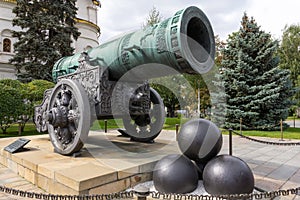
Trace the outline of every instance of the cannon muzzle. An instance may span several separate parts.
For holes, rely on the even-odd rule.
[[[130,33],[91,49],[86,52],[91,66],[107,67],[109,71],[109,78],[112,80],[118,80],[127,72],[142,64],[153,63],[163,64],[171,67],[181,73],[187,73],[192,74],[201,73],[205,73],[210,70],[214,63],[215,45],[213,30],[209,21],[205,14],[198,8],[193,6],[176,12],[174,16],[159,23],[141,30]],[[59,77],[76,71],[79,63],[80,54],[76,54],[70,57],[65,57],[59,60],[55,65],[53,69],[53,78],[55,82]]]

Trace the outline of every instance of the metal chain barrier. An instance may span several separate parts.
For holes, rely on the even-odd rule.
[[[243,118],[240,118],[240,120],[235,119],[231,121],[235,122],[239,122],[241,127],[242,126],[244,125],[251,129],[255,129],[258,127],[256,127],[251,124],[249,124],[244,121],[243,122]],[[281,122],[276,123],[278,124],[275,123],[271,126],[268,128],[278,128],[281,124]]]
[[[156,192],[151,192],[151,197],[155,199],[164,199],[185,200],[208,200],[237,199],[272,199],[276,197],[294,195],[299,195],[300,189],[300,187],[291,189],[284,190],[280,190],[269,192],[258,193],[246,194],[226,195],[195,195],[175,194],[167,194]]]
[[[27,198],[37,199],[48,200],[102,200],[121,199],[130,199],[134,198],[134,193],[133,191],[127,192],[122,192],[109,194],[85,195],[59,195],[49,194],[39,193],[24,191],[6,187],[4,186],[0,186],[0,192],[2,192],[8,194],[22,197]]]
[[[241,137],[249,140],[252,141],[265,144],[273,145],[288,146],[295,146],[300,145],[300,142],[274,142],[261,140],[247,136],[241,134],[235,131],[233,131],[231,132]]]
[[[280,190],[269,192],[256,193],[248,194],[224,195],[200,195],[178,194],[166,194],[158,192],[149,192],[149,195],[144,197],[150,196],[154,199],[163,199],[186,200],[205,200],[238,199],[272,199],[276,197],[294,195],[299,195],[300,187],[297,188],[290,189],[284,190]],[[12,195],[29,198],[35,199],[52,200],[99,200],[122,199],[133,199],[135,194],[137,194],[136,191],[122,192],[109,194],[89,195],[59,195],[38,193],[19,190],[2,186],[0,186],[0,192]]]
[[[158,192],[150,192],[149,195],[154,199],[163,199],[186,200],[210,200],[233,199],[272,199],[276,197],[294,195],[300,195],[300,187],[295,188],[284,190],[279,190],[270,192],[266,192],[247,194],[225,195],[201,195],[179,194],[166,194]],[[139,200],[139,192],[135,191],[123,192],[107,194],[85,195],[59,195],[40,193],[31,192],[19,190],[13,188],[9,188],[4,186],[0,186],[0,192],[8,194],[22,197],[27,198],[49,200],[100,200],[123,199],[133,199],[136,194]],[[300,145],[300,142],[293,142],[289,143],[275,142],[265,141],[249,137],[232,130],[228,131],[248,140],[265,144],[273,145],[290,146]]]

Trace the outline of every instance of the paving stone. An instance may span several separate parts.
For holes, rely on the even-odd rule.
[[[157,160],[168,153],[179,153],[178,147],[175,141],[175,133],[171,131],[166,134],[163,130],[162,137],[156,140],[156,146],[151,144],[141,144],[129,141],[125,138],[117,138],[112,135],[106,136],[94,132],[89,136],[88,143],[85,147],[81,157],[73,158],[62,156],[56,154],[52,157],[53,151],[48,136],[40,136],[32,137],[32,141],[28,144],[32,150],[27,156],[25,152],[11,156],[1,150],[0,151],[2,163],[4,159],[3,154],[16,163],[25,162],[27,169],[32,169],[37,171],[42,174],[42,178],[37,177],[37,181],[49,186],[51,193],[57,193],[76,194],[72,187],[76,187],[81,188],[82,194],[86,194],[90,191],[86,190],[93,181],[100,185],[89,192],[95,193],[102,192],[108,193],[112,187],[116,189],[134,185],[152,178],[150,174],[142,176],[132,174],[139,172],[151,170]],[[300,150],[298,146],[280,146],[260,144],[235,136],[233,136],[233,155],[239,157],[248,163],[255,176],[255,185],[265,190],[270,191],[281,189],[287,189],[291,187],[299,187],[300,177]],[[0,165],[0,184],[6,182],[6,184],[12,187],[16,187],[31,191],[44,191],[23,179],[2,165]],[[228,135],[223,136],[224,143],[220,154],[228,154]],[[18,199],[17,197],[11,196],[0,192],[0,199]],[[6,145],[16,139],[6,140],[1,139],[0,144]],[[299,196],[292,196],[284,197],[280,199],[296,199],[300,200]],[[108,174],[107,179],[99,179],[99,173]],[[17,171],[21,174],[25,175],[25,170],[18,166]],[[29,154],[37,152],[38,157],[31,159]],[[66,187],[60,183],[65,181],[71,187]],[[92,181],[86,181],[85,176],[90,177]],[[60,160],[59,164],[55,165],[55,160]],[[135,167],[136,163],[143,167]],[[82,184],[77,184],[77,181],[82,181]],[[114,135],[114,130],[109,132]],[[49,182],[50,178],[55,180]],[[263,138],[265,141],[269,138]],[[44,152],[50,152],[45,155]],[[168,141],[168,137],[172,138]],[[113,185],[114,180],[116,184]]]
[[[298,154],[291,159],[286,162],[287,165],[298,167],[300,166],[300,157]]]
[[[5,183],[6,180],[12,178],[16,177],[16,174],[11,171],[7,169],[4,173],[0,174],[0,181],[2,184]]]
[[[262,176],[265,176],[269,174],[275,170],[276,169],[278,168],[274,166],[270,166],[263,164],[261,165],[260,165],[254,168],[253,171],[254,173]]]
[[[13,182],[12,182],[5,184],[6,187],[17,188],[20,186],[24,185],[28,183],[29,182],[21,178],[21,180]]]
[[[278,180],[289,180],[295,173],[298,169],[297,167],[290,166],[286,165],[282,165],[276,169],[271,173],[268,175],[267,176],[267,177],[272,178]]]
[[[3,180],[3,181],[4,184],[2,184],[6,186],[8,184],[21,181],[24,180],[22,178],[16,175],[15,176],[15,177],[10,178]]]
[[[36,188],[36,186],[30,183],[29,183],[22,185],[18,186],[18,189],[21,190],[26,191],[31,190],[35,188]]]
[[[255,180],[255,186],[262,189],[266,191],[273,191],[277,190],[282,187],[282,185],[286,182],[281,180],[276,180],[266,177],[257,177],[256,175]]]
[[[256,159],[250,158],[249,159],[245,159],[247,163],[249,163],[258,165],[262,165],[267,162],[263,160],[259,160],[255,158]],[[244,160],[243,157],[242,159]]]
[[[287,181],[290,181],[296,183],[300,185],[300,170],[299,168],[295,174],[293,174],[293,176]]]

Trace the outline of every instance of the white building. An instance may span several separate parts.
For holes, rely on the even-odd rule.
[[[15,76],[16,70],[13,66],[9,64],[9,60],[14,54],[13,44],[15,43],[17,39],[12,37],[12,31],[16,30],[17,31],[21,29],[15,26],[14,28],[12,25],[12,21],[15,15],[12,10],[16,5],[16,0],[0,0],[0,79],[9,78],[15,79],[17,77]],[[76,25],[81,33],[80,37],[73,44],[75,49],[75,53],[80,52],[88,48],[98,46],[98,38],[100,35],[100,28],[96,25],[98,24],[97,17],[97,11],[100,6],[100,2],[97,0],[78,0],[77,3],[78,10],[77,12]]]

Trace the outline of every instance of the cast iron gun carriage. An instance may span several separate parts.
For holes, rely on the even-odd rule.
[[[187,73],[191,74],[207,72],[213,65],[215,46],[213,31],[209,21],[204,13],[198,8],[192,6],[177,12],[174,16],[146,29],[130,33],[82,53],[60,59],[55,65],[52,72],[53,78],[56,83],[55,88],[45,91],[43,103],[35,108],[35,115],[34,120],[38,131],[48,131],[55,150],[60,154],[69,155],[80,150],[88,136],[89,129],[94,119],[102,119],[121,118],[127,133],[131,138],[137,141],[146,142],[157,137],[163,127],[165,114],[163,102],[159,94],[149,86],[148,79],[167,75],[164,71],[155,73],[150,71],[159,71],[160,65],[168,66],[180,73]]]

